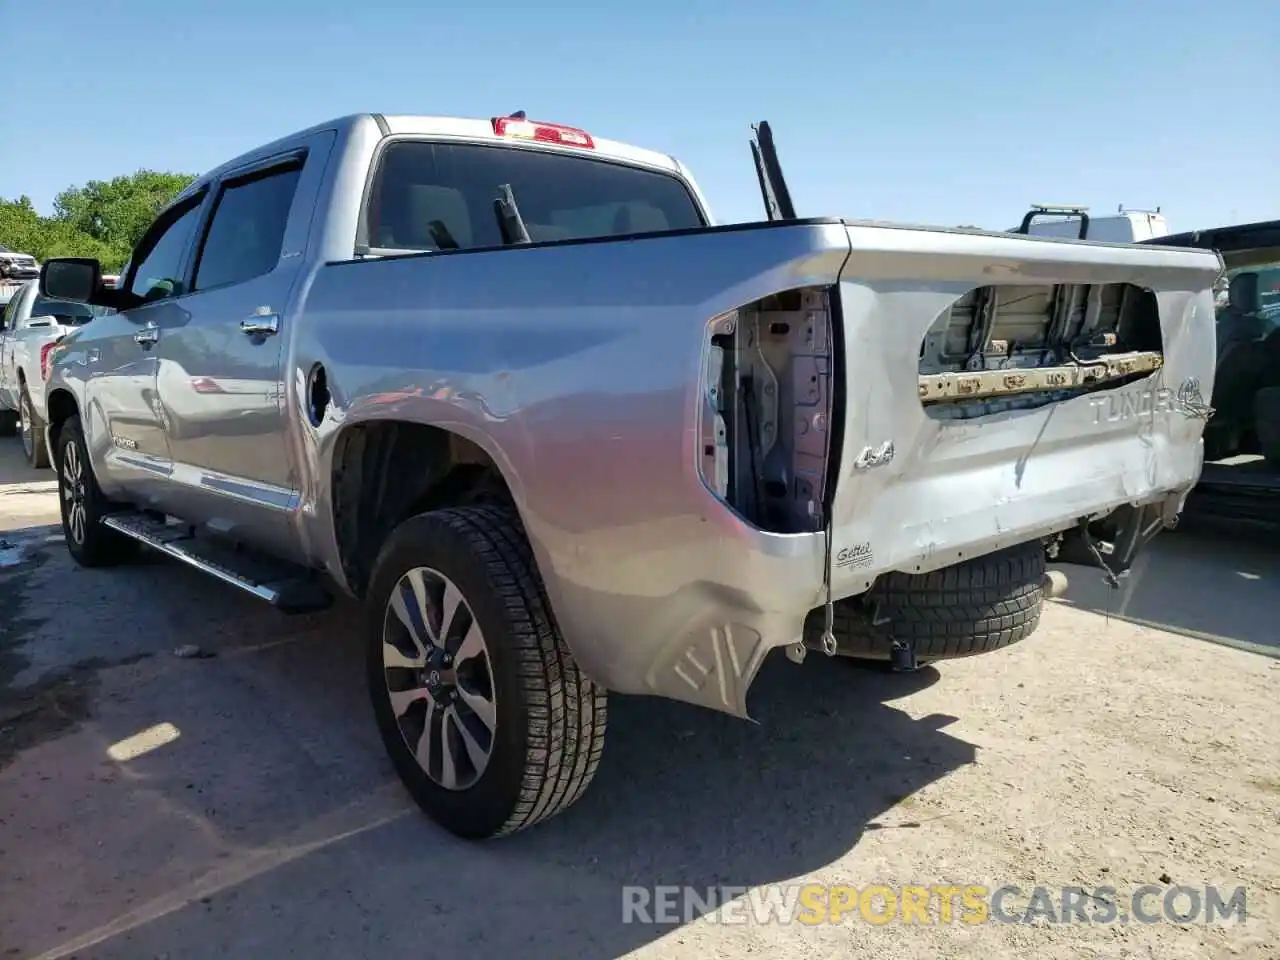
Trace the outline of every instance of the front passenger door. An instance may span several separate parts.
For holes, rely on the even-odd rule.
[[[145,300],[140,306],[96,319],[79,342],[85,347],[88,360],[86,391],[86,437],[99,481],[109,496],[121,492],[141,506],[158,501],[172,469],[157,388],[159,330],[184,315],[185,280],[193,241],[207,193],[202,191],[163,212],[137,246],[124,287]]]

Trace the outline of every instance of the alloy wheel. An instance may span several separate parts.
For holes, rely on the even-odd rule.
[[[84,545],[87,528],[86,488],[83,464],[76,443],[68,443],[64,449],[63,467],[60,476],[60,484],[68,531],[76,545]]]
[[[404,741],[425,774],[439,786],[456,792],[474,785],[486,769],[494,749],[497,711],[493,667],[481,628],[462,592],[447,576],[429,567],[416,567],[406,572],[392,590],[384,616],[382,643],[383,670],[393,715]]]

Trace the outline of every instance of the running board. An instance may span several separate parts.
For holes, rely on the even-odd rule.
[[[332,595],[318,583],[308,578],[305,571],[242,553],[207,538],[197,537],[190,526],[168,523],[143,513],[119,513],[105,516],[100,522],[119,533],[180,561],[256,597],[289,614],[307,613],[326,609],[332,602]]]

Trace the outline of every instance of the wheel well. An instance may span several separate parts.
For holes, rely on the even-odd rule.
[[[499,468],[483,449],[470,440],[435,426],[394,421],[349,426],[338,438],[333,459],[331,485],[335,533],[343,570],[352,591],[362,597],[382,543],[394,528],[407,518],[437,508],[482,502],[514,503],[512,494]]]
[[[68,391],[59,389],[51,393],[47,399],[47,430],[50,448],[56,448],[57,437],[63,423],[78,412],[75,399]]]

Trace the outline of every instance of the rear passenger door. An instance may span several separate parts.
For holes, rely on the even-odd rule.
[[[298,475],[284,394],[288,304],[305,267],[311,217],[333,134],[320,134],[298,147],[229,172],[214,184],[212,201],[198,240],[183,314],[159,330],[157,390],[164,416],[173,471],[166,507],[171,513],[278,553],[291,555],[296,547],[290,519],[297,503]]]

